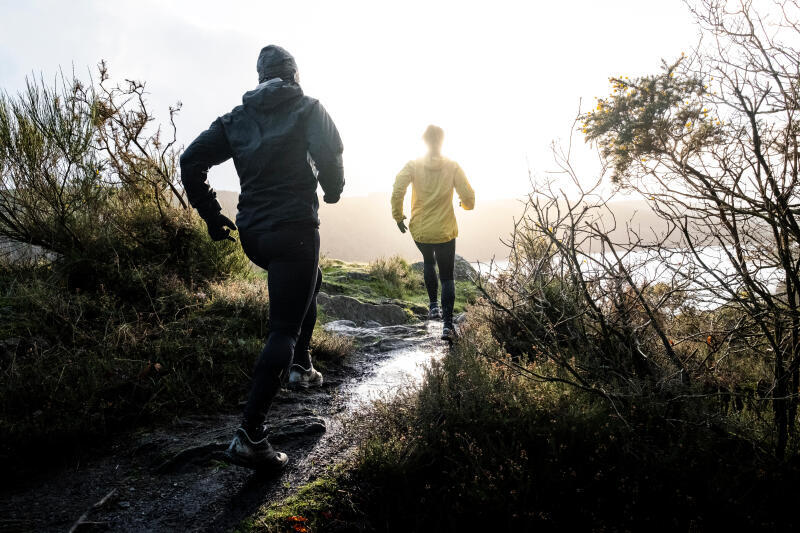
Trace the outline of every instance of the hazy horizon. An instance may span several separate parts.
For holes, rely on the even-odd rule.
[[[421,256],[409,233],[403,234],[399,232],[391,214],[389,193],[374,192],[368,195],[343,197],[337,204],[326,204],[320,200],[320,221],[321,253],[330,257],[347,261],[368,262],[378,258],[398,255],[412,262],[421,261]],[[454,207],[459,229],[455,252],[471,262],[505,261],[508,257],[508,247],[500,240],[509,237],[513,229],[514,221],[522,215],[524,209],[523,198],[507,198],[503,199],[490,199],[476,202],[475,210],[467,211]],[[633,200],[620,198],[609,203],[619,221],[630,221],[642,227],[651,227],[659,231],[663,230],[663,221],[655,217],[645,200]],[[218,198],[225,214],[235,217],[238,191],[217,190]],[[617,238],[623,238],[624,223],[610,233]],[[406,213],[410,198],[409,193],[406,198]]]

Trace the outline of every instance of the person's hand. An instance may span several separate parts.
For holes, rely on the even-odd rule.
[[[230,235],[231,230],[236,232],[237,228],[232,220],[218,212],[206,222],[209,235],[215,241],[229,240],[233,242],[236,242],[234,238]]]
[[[403,221],[398,221],[397,224],[398,227],[401,232],[402,233],[406,233],[407,229],[407,228]]]
[[[340,198],[337,194],[337,196],[328,195],[324,195],[322,200],[326,203],[330,204],[334,204],[338,202]]]

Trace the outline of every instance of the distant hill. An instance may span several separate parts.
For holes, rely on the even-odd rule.
[[[397,254],[410,260],[417,261],[420,255],[409,233],[401,234],[391,216],[390,194],[373,194],[363,197],[344,197],[336,204],[331,205],[320,202],[320,216],[321,252],[326,255],[347,261],[368,261]],[[508,254],[505,246],[500,242],[500,238],[508,235],[513,227],[514,217],[522,213],[523,205],[515,200],[500,200],[478,203],[473,211],[455,210],[460,230],[456,248],[459,254],[472,261],[486,261],[492,258],[505,259]],[[232,216],[236,213],[238,193],[230,191],[217,191],[217,196],[225,213]]]
[[[408,233],[400,234],[391,216],[389,193],[376,193],[362,197],[343,197],[338,204],[331,205],[321,202],[320,213],[321,252],[327,256],[348,261],[368,261],[397,254],[410,260],[417,261],[420,255]],[[500,242],[509,236],[513,228],[514,220],[522,215],[524,206],[520,200],[510,199],[481,201],[479,196],[474,211],[465,211],[456,207],[456,214],[459,226],[459,236],[457,242],[457,253],[471,261],[506,260],[508,255],[507,247]],[[646,203],[639,201],[625,201],[611,204],[621,232],[625,220],[635,219],[636,223],[646,227],[654,221]],[[231,191],[217,191],[217,196],[227,216],[235,216],[238,193]]]

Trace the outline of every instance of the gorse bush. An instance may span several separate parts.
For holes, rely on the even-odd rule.
[[[797,260],[800,225],[792,203],[799,193],[797,147],[798,99],[798,64],[796,5],[776,19],[761,18],[754,5],[746,4],[728,10],[715,1],[691,2],[697,20],[731,56],[702,48],[667,65],[657,74],[630,79],[623,76],[611,78],[611,94],[578,119],[587,141],[598,147],[603,173],[588,184],[579,177],[566,149],[554,150],[560,176],[534,179],[525,215],[514,228],[511,266],[495,283],[484,286],[493,333],[512,355],[553,362],[557,371],[534,378],[565,381],[608,400],[622,410],[640,401],[663,405],[662,415],[681,419],[699,417],[722,430],[753,434],[755,445],[771,448],[777,458],[794,457],[800,449],[797,427],[800,408],[800,266]],[[619,220],[611,203],[621,191],[647,205],[649,227],[642,227],[642,220]],[[563,180],[570,180],[576,193],[566,197]],[[618,187],[609,193],[600,186],[606,178]]]
[[[800,266],[797,260],[800,222],[794,205],[800,191],[797,177],[800,170],[797,139],[800,116],[800,56],[797,2],[790,2],[768,17],[758,3],[744,2],[734,6],[710,0],[699,0],[689,3],[699,25],[716,43],[663,66],[662,72],[637,78],[611,77],[611,95],[598,101],[597,108],[581,117],[587,141],[594,143],[614,170],[613,179],[622,188],[643,198],[667,229],[650,244],[651,253],[664,265],[673,265],[670,274],[672,288],[690,292],[702,303],[737,315],[725,330],[715,327],[695,332],[693,337],[705,340],[714,353],[709,356],[684,354],[685,367],[735,357],[745,349],[754,360],[770,359],[771,375],[756,375],[757,380],[766,380],[773,427],[773,447],[778,458],[798,452],[797,427],[800,402]],[[691,337],[673,339],[676,345],[697,348]]]
[[[106,67],[101,63],[98,83],[87,86],[77,79],[59,76],[53,88],[42,81],[29,80],[26,90],[15,97],[0,94],[0,238],[38,246],[53,254],[55,268],[76,288],[97,290],[101,284],[108,290],[143,292],[142,279],[154,281],[163,275],[175,274],[189,284],[246,272],[249,264],[238,245],[211,242],[178,188],[173,117],[180,107],[169,108],[173,137],[165,142],[160,127],[156,128],[146,104],[144,84],[128,81],[124,86],[110,87]]]

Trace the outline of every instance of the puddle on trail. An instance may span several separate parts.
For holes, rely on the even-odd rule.
[[[441,322],[429,321],[417,328],[414,334],[387,340],[396,342],[400,346],[381,353],[366,354],[363,363],[368,367],[363,376],[346,385],[342,391],[347,407],[351,409],[360,407],[377,399],[386,399],[403,390],[417,385],[423,377],[424,371],[431,361],[439,358],[444,354],[446,345],[440,338],[442,327]],[[384,333],[390,328],[376,328],[376,334],[381,329]],[[341,328],[337,328],[342,335],[348,333]]]

